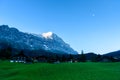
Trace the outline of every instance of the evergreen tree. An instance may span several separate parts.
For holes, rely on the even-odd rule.
[[[70,60],[68,61],[73,60],[73,56],[74,55],[70,54],[68,60]]]
[[[64,62],[66,61],[66,59],[65,55],[62,55],[61,61]]]
[[[80,62],[86,62],[86,57],[82,49],[80,57]]]

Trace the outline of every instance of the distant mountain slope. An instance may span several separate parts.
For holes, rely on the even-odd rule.
[[[9,26],[5,25],[1,25],[0,28],[0,48],[4,47],[4,45],[5,43],[12,46],[12,47],[16,49],[27,50],[44,50],[52,52],[58,52],[70,54],[79,54],[75,51],[66,43],[59,37],[55,34],[51,32],[40,34],[42,35],[32,34],[22,32],[15,28],[9,28]]]
[[[107,56],[110,56],[120,58],[120,50],[112,52],[105,54],[103,55]]]
[[[88,53],[85,54],[87,60],[93,60],[96,56],[97,58],[97,54],[96,54],[92,52]]]

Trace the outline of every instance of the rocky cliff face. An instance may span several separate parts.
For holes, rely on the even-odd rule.
[[[12,46],[13,48],[20,49],[25,50],[23,49],[32,50],[37,50],[41,49],[52,52],[61,52],[69,54],[77,54],[77,52],[75,51],[66,43],[59,37],[54,33],[50,32],[44,33],[40,35],[27,33],[22,32],[15,28],[10,28],[9,26],[5,25],[1,25],[0,28],[0,47],[2,48],[4,42],[5,45],[5,43]]]

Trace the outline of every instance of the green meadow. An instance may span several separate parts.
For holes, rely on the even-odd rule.
[[[63,63],[57,64],[41,63],[28,64],[16,63],[11,63],[7,61],[0,61],[0,80],[120,80],[120,63],[94,63],[90,62],[82,63]]]

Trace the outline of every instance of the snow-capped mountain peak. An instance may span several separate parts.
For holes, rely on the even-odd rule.
[[[53,33],[52,32],[48,32],[46,33],[42,33],[42,36],[47,39],[49,38],[50,39],[54,39],[52,37]]]
[[[10,28],[9,26],[5,25],[0,25],[0,43],[4,43],[2,42],[7,43],[9,43],[13,48],[21,50],[21,49],[24,50],[42,50],[40,49],[52,52],[58,52],[70,54],[77,54],[77,52],[72,49],[69,45],[70,44],[65,43],[61,38],[54,33],[50,32],[44,33],[39,35],[37,34],[28,33],[22,32],[15,28]],[[1,47],[1,44],[0,45]]]

